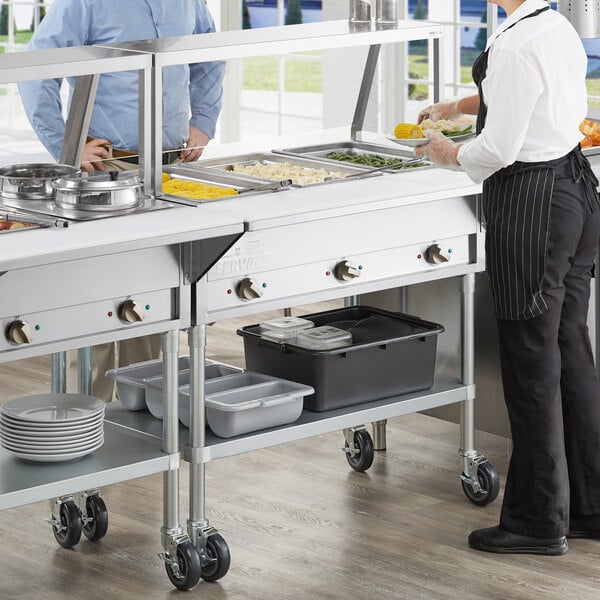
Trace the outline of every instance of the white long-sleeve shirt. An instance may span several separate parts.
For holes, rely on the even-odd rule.
[[[459,149],[457,158],[463,169],[475,182],[479,183],[500,169],[517,161],[530,162],[550,160],[567,154],[583,137],[578,128],[587,113],[587,93],[585,84],[587,57],[579,36],[567,20],[553,9],[522,21],[506,32],[507,27],[536,10],[547,6],[546,0],[527,0],[507,18],[488,41],[489,52],[487,73],[483,83],[483,99],[488,110],[484,128],[479,136]]]

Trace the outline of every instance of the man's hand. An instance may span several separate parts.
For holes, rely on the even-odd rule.
[[[106,170],[102,161],[109,157],[108,147],[110,146],[111,142],[105,139],[93,139],[85,144],[81,164],[81,169],[88,172],[99,171],[103,171]]]
[[[201,155],[204,149],[210,140],[210,138],[200,130],[190,126],[189,129],[189,137],[187,141],[187,148],[181,152],[181,158],[183,162],[189,162],[197,160]]]

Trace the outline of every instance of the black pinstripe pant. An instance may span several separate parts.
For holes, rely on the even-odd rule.
[[[556,537],[568,534],[569,516],[600,514],[600,385],[595,368],[586,324],[593,262],[600,237],[600,209],[592,180],[584,177],[568,162],[556,170],[551,202],[548,241],[542,291],[548,309],[539,316],[516,320],[498,319],[502,376],[513,441],[513,448],[499,525],[512,532],[535,537]]]

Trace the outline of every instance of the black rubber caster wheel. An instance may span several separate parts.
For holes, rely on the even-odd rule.
[[[82,530],[82,524],[81,515],[77,506],[72,500],[67,502],[61,503],[59,512],[60,516],[61,528],[53,527],[54,536],[60,546],[67,549],[76,545],[80,541]]]
[[[230,566],[230,552],[227,544],[220,534],[214,534],[208,537],[206,545],[205,554],[201,560],[201,577],[206,581],[213,582],[218,580],[224,576],[228,571]]]
[[[481,490],[476,492],[471,485],[463,480],[461,481],[463,490],[468,499],[477,506],[484,506],[494,501],[498,495],[500,486],[498,475],[495,469],[487,461],[478,466],[477,474],[478,480]]]
[[[97,495],[93,495],[86,498],[86,513],[89,520],[83,527],[83,532],[87,539],[94,542],[100,540],[106,535],[108,528],[108,512],[105,504],[102,498]]]
[[[165,563],[167,574],[172,584],[177,588],[181,590],[187,590],[191,589],[197,585],[200,579],[201,570],[200,559],[197,551],[193,544],[189,541],[178,545],[176,556],[178,567],[178,573],[174,573],[172,565],[168,562]]]
[[[346,457],[349,464],[355,471],[363,472],[370,468],[374,459],[374,451],[372,439],[369,433],[365,429],[361,429],[354,432],[353,443],[353,448],[359,451],[353,454],[346,453]],[[346,447],[348,447],[348,443],[346,442]]]

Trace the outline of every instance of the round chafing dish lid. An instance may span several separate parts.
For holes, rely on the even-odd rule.
[[[78,168],[68,165],[57,164],[49,163],[31,163],[27,164],[23,164],[7,165],[0,167],[0,177],[14,179],[56,178],[74,175],[78,172]]]
[[[100,172],[84,173],[80,175],[63,177],[53,182],[53,188],[60,190],[87,192],[111,191],[125,189],[136,188],[141,186],[141,181],[138,175],[129,172],[109,171]]]

